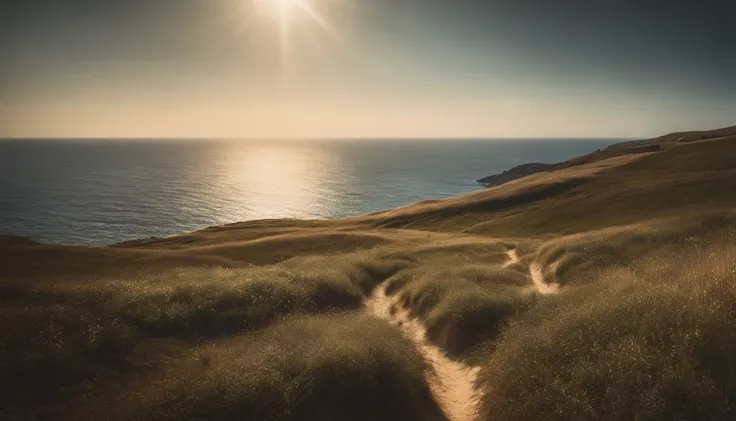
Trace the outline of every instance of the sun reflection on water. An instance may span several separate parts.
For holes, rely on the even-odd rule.
[[[315,217],[319,215],[320,200],[324,198],[324,174],[331,172],[325,168],[330,164],[329,158],[315,148],[281,144],[260,145],[242,154],[243,148],[234,148],[228,156],[223,183],[229,191],[231,212],[243,219],[306,217]]]

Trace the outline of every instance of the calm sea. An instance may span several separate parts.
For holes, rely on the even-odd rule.
[[[49,140],[0,140],[0,232],[31,237],[42,242],[93,245],[100,245],[153,236],[166,236],[232,222],[268,218],[335,218],[361,215],[426,199],[443,198],[482,189],[474,180],[528,162],[557,162],[592,151],[620,141],[616,139],[575,140],[493,140],[238,141],[208,140],[195,141]]]

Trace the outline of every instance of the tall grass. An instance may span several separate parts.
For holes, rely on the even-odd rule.
[[[509,320],[526,311],[538,300],[538,296],[530,290],[522,290],[517,287],[501,286],[492,287],[484,286],[464,287],[446,294],[432,311],[428,313],[424,321],[429,339],[434,343],[441,346],[450,357],[475,359],[473,354],[481,348],[486,349],[493,346],[498,336],[506,327]]]
[[[0,394],[0,407],[40,407],[77,396],[123,374],[154,369],[196,344],[264,327],[287,315],[329,313],[360,308],[366,290],[390,275],[398,263],[365,260],[361,254],[347,256],[334,256],[330,259],[315,259],[242,269],[200,268],[179,269],[127,279],[104,279],[77,281],[24,283],[15,281],[0,281],[0,289],[4,292],[0,311],[0,387],[8,392]]]
[[[141,405],[141,397],[133,395],[134,408],[120,411],[121,419],[170,420],[190,419],[275,421],[300,420],[443,420],[441,413],[431,395],[426,378],[430,369],[409,341],[387,323],[371,317],[354,314],[329,316],[306,316],[291,318],[257,333],[237,337],[228,342],[202,348],[201,353],[208,363],[184,367],[179,374],[164,379],[147,390],[143,390],[145,403]]]
[[[496,338],[509,318],[527,309],[536,299],[530,288],[530,280],[521,272],[500,267],[498,260],[492,264],[470,260],[464,255],[448,254],[429,261],[422,261],[420,265],[400,272],[388,280],[386,291],[388,295],[398,295],[399,301],[413,316],[421,319],[427,329],[428,339],[445,350],[451,356],[457,358],[469,358],[479,345]]]
[[[559,296],[543,301],[510,323],[494,349],[489,349],[481,362],[480,387],[487,391],[482,401],[482,418],[496,420],[536,420],[542,416],[549,420],[719,420],[736,419],[736,276],[736,251],[732,237],[717,244],[689,246],[685,251],[668,251],[626,267],[600,269],[589,284],[569,288]]]
[[[561,284],[572,282],[579,284],[590,281],[601,267],[624,266],[654,252],[659,253],[674,252],[685,246],[699,242],[720,241],[724,234],[736,230],[736,214],[732,210],[684,215],[625,226],[610,228],[557,238],[542,244],[535,252],[533,258],[547,268],[546,278]]]
[[[519,267],[501,268],[511,243],[465,236],[426,242],[413,237],[405,243],[340,255],[298,257],[273,265],[237,269],[189,268],[127,278],[38,282],[0,281],[0,389],[0,418],[139,419],[213,419],[296,420],[319,419],[442,419],[425,385],[428,368],[407,340],[387,323],[354,314],[377,284],[387,280],[387,291],[425,325],[428,339],[454,357],[482,367],[478,385],[483,391],[481,419],[619,420],[736,419],[736,238],[730,213],[691,219],[666,220],[559,238],[544,243],[528,241],[518,248]],[[558,295],[536,295],[526,272],[531,260],[548,266],[548,275],[565,284]]]

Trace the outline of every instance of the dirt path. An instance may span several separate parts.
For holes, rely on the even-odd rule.
[[[560,288],[559,284],[546,282],[544,278],[542,266],[535,262],[534,262],[529,265],[529,275],[535,288],[542,294],[551,294],[559,292]],[[502,267],[507,268],[521,261],[515,249],[511,249],[506,252],[509,259]]]
[[[385,291],[386,282],[375,288],[370,298],[365,301],[366,311],[375,316],[387,321],[401,330],[414,344],[417,349],[433,369],[434,375],[428,379],[433,394],[447,417],[451,421],[472,421],[476,417],[479,399],[479,394],[474,385],[479,369],[449,359],[440,348],[429,343],[426,337],[426,330],[420,321],[411,317],[408,310],[402,308],[394,297],[387,296]],[[542,294],[549,294],[559,292],[559,284],[545,282],[541,265],[533,262],[529,267],[529,275],[535,288]],[[502,267],[509,267],[521,261],[515,249],[507,250],[508,260]],[[392,306],[394,310],[392,315]]]
[[[541,294],[549,294],[558,293],[560,289],[559,284],[555,283],[549,283],[545,281],[541,264],[536,263],[532,263],[529,267],[530,276],[532,281],[537,289]]]
[[[520,259],[516,250],[517,249],[509,249],[508,251],[507,249],[508,260],[503,264],[502,268],[507,268],[511,266],[520,262]]]
[[[461,363],[448,359],[440,348],[430,344],[427,340],[424,326],[417,320],[410,317],[408,310],[402,308],[396,303],[394,298],[385,295],[385,283],[378,286],[365,304],[368,311],[372,314],[387,321],[401,329],[406,336],[412,341],[418,350],[434,370],[435,375],[429,378],[429,383],[433,394],[450,421],[469,421],[474,419],[477,413],[478,395],[474,385],[478,370]],[[391,308],[394,304],[396,309],[392,316]]]

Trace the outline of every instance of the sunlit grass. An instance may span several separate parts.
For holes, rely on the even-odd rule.
[[[267,420],[350,419],[400,420],[413,419],[440,420],[441,415],[430,394],[427,379],[431,369],[406,338],[386,323],[374,318],[357,314],[345,314],[338,316],[315,316],[291,318],[257,333],[238,337],[226,343],[203,347],[199,350],[203,363],[195,367],[188,366],[179,373],[164,379],[146,392],[150,397],[144,406],[137,401],[135,411],[127,410],[124,418],[160,420],[170,419]]]
[[[359,253],[345,258],[295,260],[283,264],[239,269],[204,268],[186,268],[132,278],[28,283],[4,281],[0,285],[4,293],[0,310],[0,343],[2,376],[0,385],[11,392],[0,395],[0,404],[25,406],[33,402],[39,403],[52,402],[74,396],[84,390],[101,386],[104,379],[110,379],[118,372],[129,372],[160,367],[168,354],[177,353],[201,342],[220,339],[267,326],[288,315],[330,313],[360,308],[366,292],[395,270],[396,261],[376,262],[366,259]],[[138,352],[153,347],[153,352]]]
[[[467,252],[451,248],[443,255],[438,255],[414,267],[401,271],[387,281],[386,292],[390,295],[398,295],[400,303],[425,324],[429,340],[440,346],[451,355],[457,357],[468,357],[475,351],[477,346],[496,337],[500,333],[508,319],[518,313],[526,310],[537,298],[531,287],[531,282],[525,274],[519,271],[502,267],[500,256],[495,263],[485,263],[488,253],[496,248],[504,248],[505,244],[487,245],[486,255],[470,257]],[[476,246],[471,245],[469,251]]]
[[[590,279],[577,286],[569,286],[563,293],[540,302],[508,325],[497,344],[478,359],[482,367],[480,385],[488,392],[483,399],[483,418],[498,420],[535,420],[541,413],[549,420],[587,419],[606,420],[732,419],[736,410],[736,298],[736,251],[732,236],[709,244],[689,245],[676,251],[668,250],[618,268],[601,267],[587,272]]]
[[[329,419],[403,419],[440,417],[426,387],[427,366],[398,329],[380,320],[361,315],[364,300],[379,283],[425,326],[427,338],[453,358],[479,367],[484,412],[480,419],[538,419],[539,413],[550,419],[729,419],[736,407],[736,323],[736,239],[731,212],[659,220],[547,240],[498,240],[467,236],[441,236],[431,241],[406,231],[406,239],[352,252],[298,255],[280,263],[236,268],[185,268],[110,278],[0,281],[1,377],[0,416],[13,419],[29,413],[39,418],[98,419],[111,413],[121,419],[213,419],[300,420],[316,414]],[[532,261],[547,267],[546,275],[563,284],[558,294],[537,294],[527,272]],[[515,247],[520,262],[506,268],[508,250]]]

